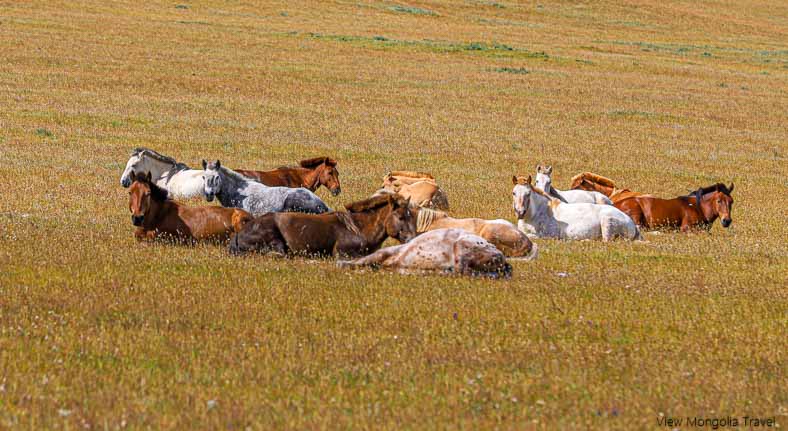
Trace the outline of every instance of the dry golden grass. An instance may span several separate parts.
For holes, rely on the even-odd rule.
[[[367,428],[656,429],[658,415],[715,417],[752,415],[773,416],[785,427],[787,234],[788,7],[783,1],[527,3],[499,0],[392,2],[383,1],[185,2],[0,1],[0,429]],[[344,193],[338,198],[319,192],[332,207],[370,195],[388,169],[431,171],[448,191],[454,215],[512,218],[509,177],[533,171],[538,162],[553,164],[559,188],[576,172],[589,170],[612,177],[627,187],[671,197],[717,181],[736,181],[733,227],[704,234],[647,235],[647,243],[541,242],[541,257],[533,263],[516,262],[512,280],[497,281],[340,271],[331,262],[230,257],[221,246],[140,245],[133,240],[125,192],[117,182],[131,147],[149,146],[195,166],[201,158],[220,158],[227,166],[267,168],[322,154],[338,157]]]

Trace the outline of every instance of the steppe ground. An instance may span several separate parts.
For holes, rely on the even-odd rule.
[[[516,2],[508,0],[259,2],[213,1],[0,1],[0,429],[347,429],[352,428],[655,429],[659,417],[773,417],[785,428],[788,402],[786,379],[788,164],[788,5],[783,1],[672,1]],[[625,187],[671,197],[718,181],[735,182],[732,228],[715,225],[709,234],[649,233],[644,243],[538,241],[542,253],[535,262],[515,262],[513,279],[502,281],[338,270],[332,260],[233,258],[221,246],[144,245],[133,240],[125,189],[117,181],[132,147],[148,146],[194,166],[207,157],[233,167],[270,168],[326,153],[339,159],[343,194],[318,193],[333,207],[371,195],[389,169],[417,169],[432,172],[448,193],[453,215],[514,219],[510,198],[512,174],[533,173],[537,162],[553,164],[556,185],[566,187],[572,174],[588,170],[609,176]]]

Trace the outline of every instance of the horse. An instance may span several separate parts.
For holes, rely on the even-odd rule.
[[[731,214],[733,202],[731,195],[734,188],[733,182],[728,188],[722,182],[706,187],[700,188],[691,194],[671,199],[664,199],[648,196],[638,196],[616,202],[615,206],[628,215],[641,227],[648,228],[668,227],[672,228],[679,227],[682,232],[687,232],[694,227],[699,227],[709,230],[716,219],[720,217],[722,226],[726,228],[730,226],[732,222]]]
[[[178,162],[174,159],[147,148],[140,147],[133,150],[120,179],[121,187],[128,188],[132,183],[131,174],[141,175],[150,173],[154,182],[160,187],[166,189],[169,197],[176,199],[187,199],[202,196],[204,187],[203,176],[203,171],[190,168],[183,163]]]
[[[423,234],[404,244],[384,248],[368,256],[348,261],[338,261],[337,265],[342,268],[379,267],[397,269],[402,273],[436,271],[448,274],[510,278],[512,273],[512,268],[501,251],[483,238],[461,229],[438,229]]]
[[[552,166],[544,166],[538,165],[535,180],[535,186],[539,188],[548,194],[561,200],[567,203],[584,203],[612,205],[611,200],[605,195],[596,191],[574,190],[559,190],[553,187],[551,174],[553,170]]]
[[[559,200],[552,198],[540,189],[532,185],[530,175],[526,178],[513,175],[513,206],[518,219],[518,227],[525,232],[529,231],[542,238],[552,238],[576,240],[593,239],[601,239],[605,241],[621,238],[629,240],[642,239],[640,232],[637,226],[629,216],[613,206],[607,205],[584,203],[563,203]]]
[[[445,192],[438,186],[433,176],[427,173],[411,171],[393,171],[384,176],[382,188],[377,193],[390,192],[397,193],[405,197],[410,197],[413,207],[419,207],[432,208],[442,210],[448,210],[449,206],[448,199]]]
[[[652,196],[640,192],[636,192],[629,189],[618,189],[613,181],[608,178],[589,172],[584,172],[573,177],[570,188],[574,190],[596,191],[603,194],[608,197],[613,204],[622,200],[637,196]]]
[[[217,196],[222,206],[242,208],[255,216],[270,212],[301,212],[317,214],[329,211],[327,205],[317,196],[312,192],[304,188],[270,187],[246,177],[232,170],[221,165],[219,160],[209,163],[203,159],[202,163],[204,170],[204,193],[206,200],[210,202]]]
[[[179,204],[169,199],[167,190],[163,189],[152,182],[152,177],[150,173],[137,175],[132,172],[129,176],[132,182],[129,192],[129,207],[132,214],[132,224],[137,227],[134,235],[139,240],[152,240],[158,238],[166,238],[189,242],[189,241],[208,240],[223,241],[228,239],[231,233],[240,231],[242,226],[251,220],[251,214],[241,209],[210,206],[193,207]]]
[[[416,235],[416,223],[408,200],[396,195],[385,195],[345,205],[347,211],[336,211],[318,215],[294,213],[269,213],[256,218],[248,224],[230,240],[229,251],[236,255],[254,251],[282,255],[294,254],[327,256],[336,255],[353,257],[362,256],[377,250],[388,237],[392,237],[401,242],[407,242]]]
[[[527,236],[508,221],[503,219],[487,220],[476,218],[469,218],[459,219],[448,216],[445,212],[424,208],[419,208],[414,210],[416,212],[417,230],[419,234],[429,231],[448,228],[458,228],[479,236],[494,245],[508,257],[523,257],[527,260],[534,260],[538,254],[538,247]]]
[[[325,156],[299,161],[299,167],[281,167],[268,171],[261,171],[237,169],[235,171],[243,175],[254,179],[268,186],[279,186],[295,188],[302,187],[314,192],[322,185],[329,189],[334,197],[341,193],[339,174],[336,168],[337,161]]]

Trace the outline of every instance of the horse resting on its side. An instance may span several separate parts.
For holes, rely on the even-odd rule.
[[[457,228],[481,237],[495,246],[508,257],[523,257],[527,260],[534,260],[538,254],[538,248],[526,235],[510,222],[502,219],[488,220],[477,218],[469,218],[459,219],[448,216],[445,212],[424,208],[415,208],[417,223],[417,232],[421,233],[438,229]]]
[[[232,238],[229,245],[229,251],[235,255],[253,251],[264,252],[271,252],[282,255],[288,254],[362,256],[377,250],[388,237],[392,237],[401,242],[406,242],[416,235],[416,222],[409,206],[410,202],[398,195],[385,195],[346,205],[347,212],[337,211],[317,215],[297,213],[268,213],[254,219]]]
[[[464,275],[485,276],[495,278],[502,277],[507,278],[511,276],[512,268],[501,251],[483,238],[461,229],[439,229],[427,232],[404,244],[385,248],[368,256],[348,261],[340,261],[336,264],[341,267],[380,267],[396,269],[404,273],[412,272],[435,271]]]
[[[150,173],[143,175],[136,175],[132,172],[129,177],[132,181],[129,193],[129,205],[132,215],[132,224],[138,227],[135,232],[135,237],[139,240],[163,237],[182,241],[211,240],[225,241],[232,232],[238,232],[245,223],[251,220],[250,214],[241,209],[210,206],[193,207],[179,204],[167,199],[168,192],[152,182]]]
[[[626,189],[621,189],[617,188],[615,182],[608,178],[589,172],[586,172],[576,175],[572,178],[571,189],[576,190],[593,191],[601,193],[608,197],[613,204],[628,198],[638,196],[651,196],[651,195]]]
[[[701,188],[687,196],[682,196],[672,199],[662,199],[650,196],[641,196],[633,197],[616,202],[615,206],[628,215],[640,226],[647,228],[668,227],[679,227],[682,232],[686,232],[695,226],[710,229],[716,218],[721,218],[722,227],[729,227],[732,222],[731,214],[733,202],[731,194],[734,188],[733,182],[728,188],[721,182],[708,187]]]
[[[243,175],[254,179],[268,186],[279,186],[295,188],[302,187],[314,192],[322,185],[329,189],[334,197],[341,193],[339,174],[336,168],[337,164],[336,160],[325,156],[299,161],[299,167],[281,167],[273,170],[265,171],[235,169],[235,171]]]
[[[584,203],[612,205],[611,199],[606,195],[597,191],[579,190],[575,189],[565,190],[559,190],[552,186],[552,174],[553,170],[552,166],[544,166],[538,165],[535,180],[535,186],[539,188],[549,195],[558,199],[566,203]]]

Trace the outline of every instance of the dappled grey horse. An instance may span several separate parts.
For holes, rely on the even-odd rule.
[[[270,212],[299,212],[319,214],[330,211],[328,207],[317,195],[305,188],[270,187],[250,179],[236,172],[221,165],[219,160],[209,163],[203,160],[204,176],[204,194],[207,201],[212,201],[214,197],[218,198],[222,206],[240,208],[245,210],[255,216]]]

